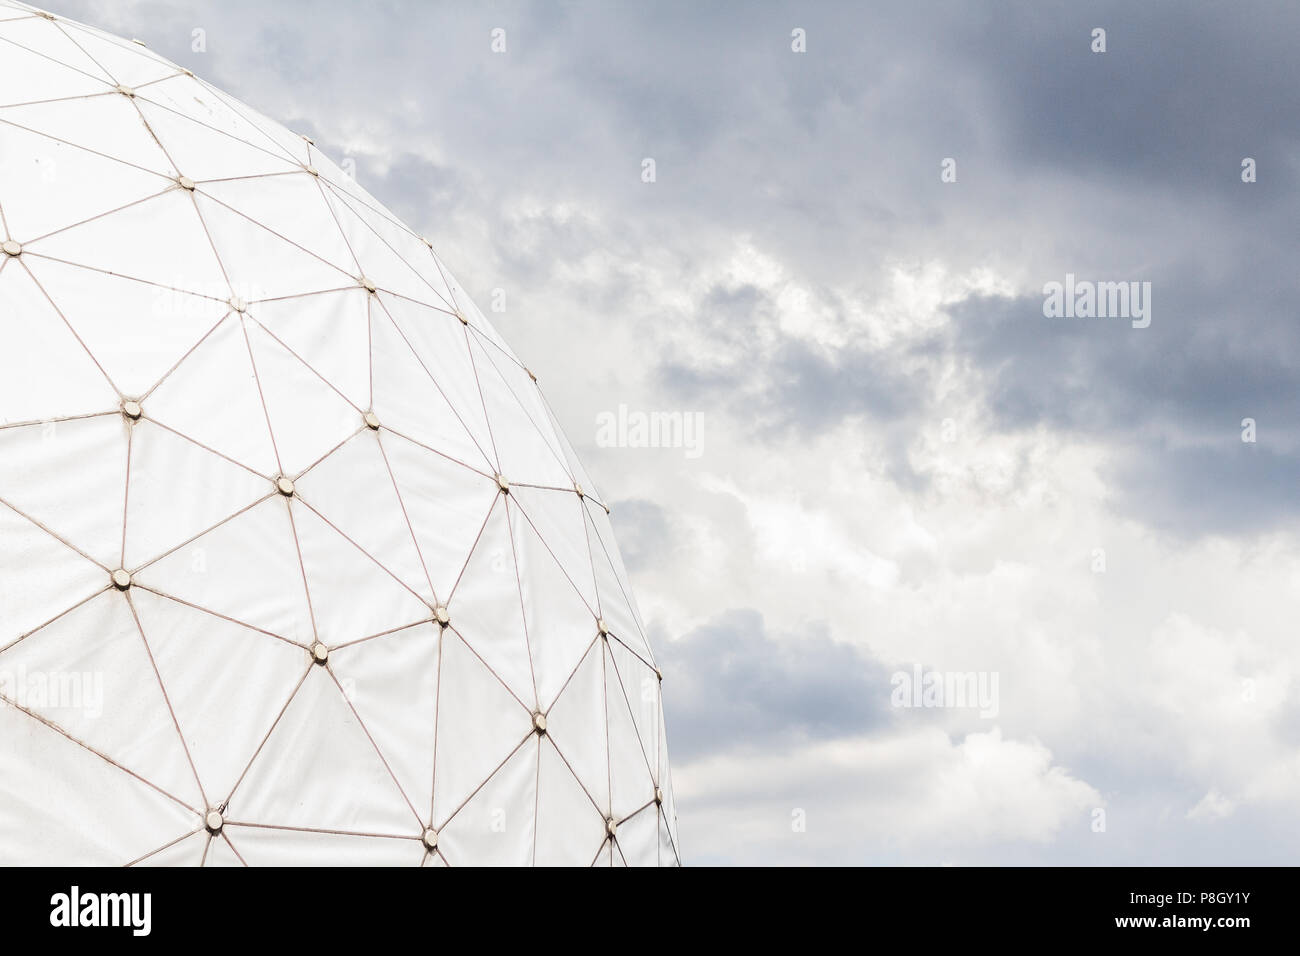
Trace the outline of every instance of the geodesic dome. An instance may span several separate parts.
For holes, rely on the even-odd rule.
[[[305,140],[134,42],[0,0],[0,748],[0,862],[120,864],[677,864],[678,854],[657,670],[601,500],[524,367],[424,242]]]

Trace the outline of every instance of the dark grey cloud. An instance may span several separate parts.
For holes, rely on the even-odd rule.
[[[1176,450],[1149,443],[1129,448],[1122,464],[1112,470],[1111,477],[1122,510],[1175,537],[1184,538],[1210,533],[1227,535],[1295,529],[1300,521],[1300,502],[1295,491],[1300,478],[1300,455],[1281,455],[1228,438],[1218,446]]]
[[[1051,6],[1051,16],[1004,16],[982,33],[966,65],[984,70],[996,63],[1003,151],[1043,170],[1117,182],[1134,189],[1167,191],[1179,195],[1240,194],[1237,174],[1242,156],[1254,156],[1268,172],[1257,192],[1274,197],[1290,196],[1297,182],[1297,169],[1291,159],[1300,133],[1300,93],[1293,40],[1300,16],[1294,6],[1258,3],[1232,7],[1156,2]],[[1107,29],[1107,53],[1094,55],[1087,41],[1094,26]]]
[[[1251,249],[1261,257],[1250,262],[1235,252],[1227,254],[1237,267],[1219,275],[1198,275],[1191,263],[1175,262],[1151,270],[1153,319],[1149,328],[1135,330],[1123,319],[1050,319],[1042,316],[1043,297],[971,299],[953,310],[954,351],[972,358],[986,380],[985,400],[994,427],[1010,431],[1044,425],[1112,446],[1110,474],[1115,501],[1128,515],[1182,535],[1273,531],[1300,514],[1294,489],[1300,478],[1300,338],[1291,304],[1300,288],[1276,249]],[[1242,421],[1255,420],[1256,442],[1244,444]]]
[[[702,755],[816,739],[824,739],[868,733],[880,728],[889,720],[891,684],[884,665],[861,651],[817,633],[793,638],[768,634],[762,615],[755,609],[734,609],[676,641],[658,641],[661,664],[672,679],[664,681],[665,709],[674,759],[684,763]]]

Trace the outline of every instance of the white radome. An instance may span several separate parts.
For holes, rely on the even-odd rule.
[[[9,1],[0,0],[0,864],[663,865],[679,863],[658,673],[602,501],[524,367],[425,243],[307,141],[138,44]]]

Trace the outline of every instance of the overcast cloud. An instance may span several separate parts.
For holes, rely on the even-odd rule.
[[[358,181],[425,235],[538,378],[562,425],[608,500],[638,596],[662,659],[683,851],[689,863],[1283,863],[1298,859],[1300,780],[1300,546],[1300,348],[1295,227],[1300,218],[1300,7],[1284,3],[496,4],[77,1],[54,9],[146,43],[355,165]],[[1070,274],[1087,280],[1151,282],[1151,320],[1044,318],[1043,285]],[[891,675],[914,668],[998,674],[999,709],[891,707]],[[699,415],[702,453],[598,445],[596,416],[620,408]],[[1107,52],[1090,51],[1092,28],[1106,28]],[[490,30],[506,30],[507,52],[492,53]],[[940,182],[943,159],[956,159],[957,182]],[[1258,182],[1242,183],[1244,157],[1256,160]],[[806,53],[791,51],[794,29],[806,30]],[[505,312],[489,312],[494,289],[504,291]],[[642,182],[643,159],[655,160],[656,181]]]

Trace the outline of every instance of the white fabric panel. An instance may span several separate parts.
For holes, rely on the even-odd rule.
[[[208,865],[204,863],[205,854],[208,850],[209,838],[205,831],[201,830],[190,834],[163,848],[137,861],[133,865],[145,868]]]
[[[262,405],[269,420],[280,473],[298,476],[361,428],[359,412],[307,366],[253,322],[247,321],[244,327],[253,358]]]
[[[143,420],[130,430],[130,494],[126,500],[125,558],[112,566],[138,568],[224,522],[232,515],[268,496],[273,490],[264,478],[155,423]]]
[[[119,177],[133,166],[159,175],[149,192],[157,192],[168,185],[166,180],[175,178],[179,172],[138,117],[135,107],[127,97],[111,95],[7,108],[4,113],[5,122],[82,151],[96,153],[114,165],[105,167],[105,171]]]
[[[205,843],[205,853],[200,864],[204,867],[221,868],[225,867],[234,868],[244,867],[248,865],[240,856],[227,832],[219,837],[208,837],[204,833]]]
[[[638,739],[652,777],[657,784],[659,779],[660,733],[659,715],[662,709],[662,686],[655,671],[617,640],[610,640],[607,645],[611,662],[632,718]]]
[[[207,92],[201,110],[195,110],[186,103],[181,110],[192,116],[214,116],[219,118],[213,125],[223,128],[230,127],[237,130],[236,134],[251,144],[283,157],[295,164],[308,164],[311,160],[311,150],[303,139],[220,90],[200,78],[200,82]]]
[[[0,549],[4,562],[4,573],[0,575],[0,648],[5,647],[62,614],[78,603],[109,587],[107,571],[5,504],[0,504]]]
[[[122,514],[111,503],[126,501],[127,445],[129,431],[119,414],[0,429],[0,499],[106,568],[121,566]],[[97,464],[92,470],[83,466],[90,460]]]
[[[617,839],[618,849],[628,866],[660,866],[659,851],[657,844],[658,816],[658,808],[652,803],[618,824]]]
[[[254,321],[343,396],[358,412],[372,408],[371,375],[369,356],[371,298],[364,289],[358,287],[299,298],[256,302]],[[354,425],[357,421],[357,414],[348,418]]]
[[[220,805],[232,791],[287,700],[307,671],[307,656],[301,648],[145,590],[132,591],[132,600],[181,732],[210,805]]]
[[[237,314],[231,313],[187,355],[147,399],[149,417],[211,450],[271,479],[280,471],[256,372],[251,360],[243,323]]]
[[[483,346],[473,333],[466,336],[474,369],[481,387],[488,422],[502,471],[512,482],[557,487],[571,491],[573,482],[552,439],[543,433],[545,420],[528,379],[517,366],[507,366],[515,371],[513,387],[506,379],[486,350],[492,346]],[[522,388],[520,378],[531,387]],[[519,388],[519,396],[512,389]]]
[[[386,632],[431,617],[431,611],[418,595],[303,503],[295,500],[292,504],[293,520],[302,566],[305,571],[316,637],[331,646]]]
[[[486,319],[468,294],[455,278],[445,264],[435,256],[435,261],[452,301],[460,315],[462,315],[474,330],[495,344],[500,350],[513,357],[514,353]]]
[[[386,460],[391,470],[404,512],[411,525],[423,563],[430,576],[434,593],[442,602],[449,599],[468,562],[489,513],[495,509],[499,490],[493,480],[397,435],[380,433],[380,440]]]
[[[450,627],[443,632],[434,781],[434,819],[438,828],[448,820],[531,732],[530,714]]]
[[[515,560],[520,580],[526,628],[531,646],[539,649],[532,660],[541,710],[549,710],[596,636],[595,612],[587,606],[578,590],[522,512],[513,496],[508,503]]]
[[[296,541],[287,503],[277,495],[239,514],[139,571],[135,577],[139,584],[248,625],[306,645],[313,639],[311,618]]]
[[[570,679],[563,693],[547,714],[547,734],[603,816],[610,816],[610,765],[605,694],[604,652],[600,641],[595,641]]]
[[[399,434],[469,468],[491,475],[497,472],[491,442],[484,423],[472,404],[463,416],[450,401],[445,386],[433,377],[430,367],[417,354],[411,342],[395,324],[381,297],[371,308],[371,354],[375,412],[384,425]],[[436,312],[430,321],[454,321]],[[456,352],[453,346],[443,352],[444,360]],[[457,376],[468,385],[469,380],[457,368]],[[472,401],[477,393],[475,384],[473,393],[464,396]]]
[[[66,734],[149,782],[178,801],[195,808],[204,806],[193,769],[169,712],[168,703],[131,606],[117,594],[105,593],[73,610],[0,653],[0,666],[17,686],[9,697],[36,715],[57,725]]]
[[[488,517],[459,582],[449,598],[448,609],[457,632],[482,660],[519,699],[535,710],[537,703],[530,646],[527,638],[504,496],[500,496]]]
[[[327,175],[334,168],[332,163],[313,149],[313,157],[320,157],[326,188],[370,230],[374,237],[396,256],[402,271],[418,277],[422,285],[411,287],[421,293],[411,297],[450,312],[456,312],[445,283],[429,248],[422,239],[396,220],[350,178]]]
[[[435,603],[434,594],[393,477],[382,448],[382,438],[375,430],[363,429],[296,481],[298,496],[325,520],[376,561],[403,585],[431,604]],[[367,509],[357,508],[357,501],[368,501]],[[417,612],[426,617],[428,608]],[[360,421],[359,415],[352,425]]]
[[[136,98],[140,113],[160,140],[167,144],[168,154],[176,168],[176,175],[184,174],[197,183],[204,183],[204,193],[224,199],[223,188],[228,189],[230,183],[209,183],[205,182],[235,176],[266,176],[296,171],[298,167],[285,158],[256,147],[219,128],[213,128],[202,118],[188,116],[178,110],[173,98],[201,96],[204,89],[193,79],[183,75],[140,90]]]
[[[111,77],[92,58],[67,35],[59,31],[51,30],[37,18],[29,16],[26,20],[6,23],[0,30],[0,43],[6,50],[19,48],[42,55],[78,71],[111,84]],[[0,8],[6,16],[11,15],[12,9]]]
[[[481,383],[471,357],[467,331],[457,319],[442,312],[394,296],[379,295],[379,303],[402,339],[415,354],[421,367],[425,369],[463,427],[469,434],[494,471],[500,471],[498,451],[486,417]],[[478,464],[467,458],[463,458],[467,463]]]
[[[71,39],[99,63],[115,83],[131,87],[136,87],[176,73],[178,68],[140,46],[91,28],[66,21]]]
[[[538,739],[535,735],[523,743],[505,763],[442,828],[439,835],[439,850],[450,865],[502,866],[532,861],[535,832],[535,812],[538,777]]]
[[[653,800],[655,787],[648,754],[643,743],[638,737],[627,694],[615,667],[610,649],[605,646],[606,705],[609,739],[609,758],[612,816],[617,820],[622,820]]]
[[[416,838],[403,839],[306,832],[269,828],[258,828],[230,825],[228,835],[230,845],[234,846],[249,866],[291,866],[334,867],[342,865],[377,866],[416,866],[426,854]],[[319,881],[313,879],[313,884],[320,886]]]
[[[585,516],[583,502],[574,494],[546,489],[519,487],[512,489],[511,498],[518,507],[526,523],[560,565],[568,579],[590,611],[593,618],[599,617],[599,604],[592,564],[590,535]]]
[[[0,700],[0,822],[0,865],[30,864],[119,866],[132,862],[193,829],[197,822],[195,814],[91,751],[7,703]]]
[[[56,99],[62,97],[87,96],[106,92],[112,88],[111,84],[97,77],[67,67],[19,45],[15,42],[5,44],[4,56],[0,58],[0,106]]]
[[[49,421],[69,416],[114,410],[118,400],[110,383],[21,263],[0,260],[0,335],[4,336],[5,347],[0,353],[0,423]],[[4,144],[0,141],[0,163],[4,162]]]
[[[227,818],[233,823],[257,823],[373,834],[401,835],[419,831],[419,815],[410,807],[385,762],[332,675],[323,667],[312,667],[229,800]],[[301,787],[302,780],[313,780],[312,787]]]
[[[639,614],[634,605],[629,580],[615,544],[608,515],[602,507],[589,500],[585,502],[588,525],[588,536],[599,601],[600,614],[613,634],[648,663],[653,664],[653,655],[645,638]]]
[[[440,628],[432,623],[414,626],[336,649],[330,656],[331,669],[409,800],[421,811],[431,808],[439,690]]]
[[[599,488],[582,464],[578,458],[566,436],[556,420],[553,412],[543,396],[538,393],[552,427],[552,431],[561,450],[569,470],[577,482],[583,489],[586,495],[604,504],[604,499],[600,493]]]
[[[148,175],[144,181],[112,194],[113,202],[95,203],[61,214],[55,221],[60,231],[29,239],[19,232],[26,253],[49,257],[167,287],[217,297],[228,287],[219,263],[203,230],[190,195],[165,179]],[[121,176],[116,166],[95,171],[94,191],[104,196],[103,182],[113,183]],[[60,167],[58,192],[62,193],[66,176]],[[118,205],[119,201],[131,204],[103,216]],[[66,196],[52,205],[57,209],[67,202]]]
[[[226,98],[198,79],[181,74],[173,78],[160,81],[137,91],[137,100],[172,110],[182,122],[201,126],[225,135],[228,140],[255,151],[248,160],[252,165],[239,171],[244,175],[260,175],[298,169],[305,160],[304,144],[299,140],[297,153],[287,152],[271,141],[239,111],[231,108]],[[179,132],[189,128],[184,125],[166,139],[177,147],[179,156],[191,156],[202,162],[204,148],[213,142],[199,134]],[[148,118],[157,115],[148,112],[148,106],[141,106]]]
[[[415,265],[403,259],[388,241],[358,214],[355,202],[341,197],[336,189],[326,185],[322,193],[327,206],[357,260],[364,266],[366,277],[387,291],[430,307],[447,309],[445,301]],[[321,215],[330,214],[322,210]]]
[[[537,835],[537,862],[549,865],[588,866],[597,850],[603,847],[606,840],[606,819],[603,811],[597,807],[563,759],[548,736],[541,748],[538,788],[536,831]]]
[[[227,301],[141,282],[78,266],[32,256],[26,266],[52,297],[53,304],[108,378],[124,395],[137,399],[147,394],[229,311]]]

